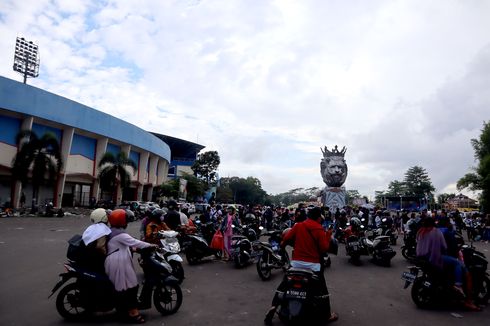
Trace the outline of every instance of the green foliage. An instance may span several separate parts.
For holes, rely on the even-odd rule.
[[[460,179],[458,180],[457,185],[458,191],[467,188],[473,191],[481,190],[480,201],[483,209],[486,213],[490,212],[490,123],[486,122],[485,121],[479,139],[470,139],[475,152],[475,159],[478,163],[476,167],[471,169],[475,172],[468,173]]]
[[[12,162],[12,175],[15,180],[20,180],[24,185],[29,180],[29,170],[32,169],[32,174],[31,179],[33,190],[33,198],[37,198],[37,194],[40,186],[44,184],[51,185],[55,182],[63,164],[61,156],[60,146],[55,136],[51,133],[46,133],[40,139],[34,132],[27,130],[21,130],[16,137],[16,142],[19,149]]]
[[[414,166],[409,168],[405,174],[404,183],[406,190],[405,195],[423,197],[432,197],[435,190],[427,173],[425,169],[419,166]]]
[[[217,151],[208,151],[198,155],[197,159],[194,163],[192,167],[191,167],[195,174],[195,176],[205,181],[207,186],[215,183],[217,175],[217,170],[220,163],[220,159],[219,155]]]
[[[164,183],[159,187],[158,191],[159,197],[163,196],[171,198],[176,198],[178,197],[179,189],[179,180],[177,179],[172,179]]]
[[[228,178],[222,178],[220,181],[220,186],[217,190],[217,200],[221,202],[232,202],[245,205],[250,204],[264,204],[267,196],[266,192],[262,188],[260,180],[253,177],[242,178],[236,177],[232,177]]]
[[[361,198],[361,195],[358,190],[346,190],[346,204],[348,205],[352,205],[354,199]]]
[[[403,196],[407,194],[407,188],[405,183],[397,180],[392,180],[388,186],[388,189],[386,193],[386,196]]]
[[[292,189],[286,192],[275,195],[269,197],[272,204],[279,206],[288,206],[302,202],[305,202],[318,195],[320,191],[320,189],[316,187],[306,189],[302,188],[298,188]]]
[[[456,194],[452,193],[451,194],[445,193],[441,194],[440,193],[437,197],[437,203],[440,205],[442,205],[448,201],[448,200],[456,197]]]
[[[195,176],[185,173],[180,177],[186,180],[187,180],[187,198],[185,198],[189,201],[193,201],[197,197],[203,196],[206,186],[206,184],[200,179]]]
[[[132,167],[135,171],[137,168],[134,162],[128,158],[124,152],[119,152],[115,157],[112,153],[106,152],[99,162],[98,166],[100,170],[98,174],[98,177],[102,190],[111,191],[115,192],[119,184],[123,189],[130,185],[130,177],[129,172],[125,169],[128,167]]]

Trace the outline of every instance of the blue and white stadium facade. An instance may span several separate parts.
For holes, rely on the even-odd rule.
[[[27,204],[31,203],[32,187],[28,184],[23,186],[12,178],[10,167],[18,149],[15,142],[16,135],[21,130],[31,130],[39,136],[49,131],[55,135],[61,146],[63,165],[57,184],[53,187],[43,187],[39,193],[39,205],[51,200],[56,207],[64,206],[87,205],[90,198],[107,198],[109,194],[102,194],[97,179],[99,161],[106,151],[116,154],[122,150],[138,167],[131,174],[131,186],[122,193],[119,189],[116,202],[123,200],[151,200],[154,186],[160,185],[166,180],[171,160],[171,150],[167,143],[153,134],[124,121],[76,102],[40,89],[14,81],[0,76],[0,206],[10,199],[15,208],[19,206],[21,194],[25,194]]]

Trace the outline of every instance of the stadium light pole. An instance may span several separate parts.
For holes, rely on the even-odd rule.
[[[22,36],[21,38],[17,37],[16,42],[14,58],[13,70],[17,72],[22,74],[24,78],[23,82],[25,85],[28,77],[34,78],[39,76],[39,70],[40,60],[38,50],[38,46],[31,41],[27,41]]]

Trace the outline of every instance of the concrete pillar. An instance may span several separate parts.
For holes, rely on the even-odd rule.
[[[61,143],[61,156],[63,164],[60,173],[58,177],[57,184],[55,185],[54,196],[54,203],[53,203],[55,207],[60,208],[62,201],[62,197],[64,190],[64,186],[66,178],[66,165],[68,161],[69,156],[73,139],[74,132],[74,128],[70,127],[64,129],[62,138]]]
[[[148,181],[148,174],[146,170],[148,163],[150,153],[146,151],[140,154],[139,177],[139,179],[138,181],[142,184],[146,184]]]
[[[92,187],[92,192],[91,196],[96,198],[97,201],[100,197],[100,185],[98,179],[98,171],[99,173],[98,166],[100,161],[106,151],[108,142],[108,138],[104,137],[105,138],[101,138],[97,139],[96,153],[94,162],[93,173],[93,177],[95,178]]]
[[[149,178],[148,182],[152,184],[152,186],[155,186],[157,182],[156,173],[157,166],[159,158],[158,157],[154,155],[150,155],[150,161],[149,174]]]
[[[11,194],[11,201],[15,209],[18,209],[20,205],[20,199],[22,191],[22,185],[20,181],[14,181],[13,184]],[[25,118],[22,122],[21,126],[21,130],[32,130],[32,127],[34,118],[31,116]],[[19,145],[22,146],[23,142]],[[27,206],[30,203],[26,203]]]
[[[157,185],[161,185],[166,181],[168,173],[168,163],[165,159],[159,158],[158,166]]]
[[[152,200],[152,196],[154,187],[152,186],[151,185],[148,189],[148,191],[146,201],[150,201]]]

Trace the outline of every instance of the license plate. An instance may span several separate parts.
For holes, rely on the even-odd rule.
[[[349,242],[349,244],[348,245],[352,247],[356,247],[359,246],[359,242]]]
[[[402,279],[408,282],[413,283],[415,281],[416,277],[416,275],[412,273],[408,272],[403,272],[402,277]]]
[[[286,297],[290,298],[299,299],[306,299],[306,291],[292,290],[288,290],[286,293]]]

